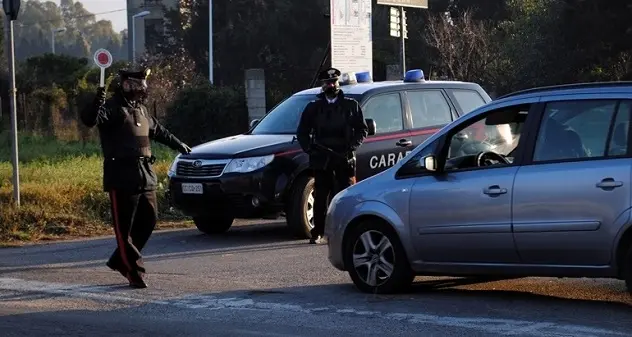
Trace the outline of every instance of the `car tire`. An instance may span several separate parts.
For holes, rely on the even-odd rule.
[[[314,179],[308,175],[300,175],[292,185],[287,203],[287,214],[286,221],[292,235],[297,238],[302,239],[306,239],[311,238],[311,230],[313,227],[313,201]],[[311,212],[311,220],[309,215]]]
[[[632,244],[628,249],[628,250],[622,261],[623,265],[622,267],[623,273],[623,278],[625,281],[626,287],[630,295],[632,295]]]
[[[411,268],[410,264],[402,244],[395,230],[389,225],[380,220],[374,219],[365,221],[350,229],[344,241],[343,254],[345,268],[356,287],[362,292],[384,294],[402,292],[408,290],[414,279],[415,275]],[[380,240],[386,239],[383,246],[385,248],[381,254],[374,252],[367,251],[363,239],[371,239],[373,249],[379,249]],[[356,265],[354,261],[354,254],[370,254],[363,263]],[[369,270],[370,265],[375,271],[374,282],[368,282]],[[385,262],[390,264],[390,268]]]
[[[217,215],[213,216],[197,216],[192,218],[197,228],[202,232],[209,235],[216,234],[220,234],[225,232],[229,230],[233,223],[235,218],[230,215]]]

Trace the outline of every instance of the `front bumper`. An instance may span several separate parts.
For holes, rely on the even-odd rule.
[[[220,213],[224,214],[228,212],[232,213],[238,218],[254,218],[277,214],[283,210],[283,196],[288,179],[286,175],[279,172],[272,167],[265,167],[259,170],[248,173],[236,173],[224,174],[215,178],[207,178],[172,176],[169,180],[168,194],[171,205],[190,216],[207,216]],[[202,188],[197,194],[183,192],[183,184],[200,184]]]

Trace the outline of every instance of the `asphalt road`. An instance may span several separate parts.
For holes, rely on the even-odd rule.
[[[116,272],[111,271],[104,265],[116,242],[112,237],[70,242],[0,249],[0,336],[196,336],[449,336],[632,336],[632,298],[626,293],[623,282],[608,280],[530,278],[482,283],[456,279],[418,278],[411,294],[384,296],[362,294],[354,288],[347,275],[334,269],[327,260],[326,247],[310,245],[287,237],[281,224],[254,225],[246,223],[235,227],[224,236],[208,237],[195,230],[184,230],[155,233],[145,250],[149,288],[138,290],[128,288],[125,280]]]

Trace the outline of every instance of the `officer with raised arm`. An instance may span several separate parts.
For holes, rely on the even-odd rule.
[[[149,68],[139,72],[119,71],[120,82],[114,96],[106,101],[105,87],[98,87],[94,101],[81,112],[81,120],[88,127],[98,127],[104,159],[103,170],[103,187],[110,197],[113,226],[116,237],[117,247],[107,263],[108,267],[119,272],[128,279],[130,286],[136,288],[147,288],[143,277],[146,271],[144,267],[141,252],[155,228],[158,214],[156,196],[157,178],[152,166],[155,160],[151,150],[150,140],[154,140],[166,145],[183,154],[190,153],[191,149],[173,135],[152,116],[141,102],[147,93],[147,78],[150,73]]]
[[[330,68],[320,73],[319,79],[322,83],[322,92],[316,96],[316,100],[309,103],[303,111],[297,130],[297,139],[304,152],[309,154],[310,167],[313,171],[314,177],[314,227],[311,232],[310,244],[320,243],[324,233],[325,217],[330,200],[337,193],[355,183],[356,167],[356,151],[367,137],[368,129],[359,104],[355,99],[345,96],[339,85],[340,71],[334,68]]]

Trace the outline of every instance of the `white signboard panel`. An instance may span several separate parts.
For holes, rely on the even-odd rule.
[[[424,9],[428,9],[428,0],[377,0],[377,4],[379,5],[383,5],[399,7],[420,8]]]
[[[331,66],[338,69],[342,72],[359,72],[368,71],[373,73],[372,27],[372,15],[371,0],[330,0],[331,18]]]

